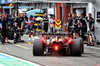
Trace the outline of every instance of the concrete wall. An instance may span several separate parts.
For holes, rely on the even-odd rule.
[[[87,7],[87,4],[85,3],[75,3],[77,4],[73,4],[73,8],[82,8]]]
[[[82,14],[83,12],[83,8],[87,8],[87,4],[85,3],[78,3],[76,4],[77,3],[73,4],[73,7],[72,5],[73,9],[76,9],[76,12],[79,17],[81,12]]]
[[[80,2],[80,3],[83,2],[94,2],[96,0],[71,0],[69,1]]]
[[[82,10],[82,8],[86,8],[86,16],[88,16],[88,13],[92,13],[92,17],[94,18],[94,7],[92,3],[76,3],[74,4],[73,5],[73,9],[74,7],[77,11],[78,17],[80,12],[81,14],[82,12],[81,8]]]
[[[95,0],[95,3],[93,3],[93,7],[95,8],[95,34],[97,38],[99,41],[100,43],[100,22],[97,22],[97,12],[99,11],[100,13],[100,0]]]

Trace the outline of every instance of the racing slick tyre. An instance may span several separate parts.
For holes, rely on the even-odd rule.
[[[34,36],[33,47],[33,55],[36,56],[43,56],[43,46],[41,38],[35,38]]]
[[[81,42],[79,39],[73,39],[71,47],[71,55],[74,56],[81,56],[82,55],[82,51]]]
[[[81,40],[82,52],[83,54],[84,52],[84,43],[82,38],[80,37],[81,38],[77,38]]]

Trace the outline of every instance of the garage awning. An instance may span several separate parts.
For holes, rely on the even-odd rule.
[[[27,6],[29,7],[25,6],[20,6],[19,9],[23,9],[34,8],[33,6]],[[4,9],[10,8],[14,8],[14,6],[11,7],[7,6],[3,6]]]
[[[95,2],[95,0],[27,0],[29,1],[25,0],[21,0],[18,2],[29,2],[27,3],[32,2],[30,3],[34,2],[32,3],[36,2],[40,2],[49,3],[86,3]]]

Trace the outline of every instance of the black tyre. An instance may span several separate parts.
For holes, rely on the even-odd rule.
[[[36,56],[42,56],[43,54],[43,46],[41,38],[34,38],[33,47],[33,55]]]
[[[0,40],[3,45],[5,41],[5,39],[3,37],[3,36],[0,35]]]
[[[81,40],[82,52],[83,54],[84,52],[84,42],[82,38],[78,38]]]
[[[82,51],[81,42],[79,39],[73,39],[71,47],[71,55],[74,56],[81,56],[82,55]]]
[[[4,44],[4,40],[2,36],[1,37],[1,43]]]

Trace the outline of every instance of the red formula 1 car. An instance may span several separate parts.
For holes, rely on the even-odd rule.
[[[54,34],[42,34],[41,37],[36,36],[38,37],[34,37],[33,48],[33,55],[36,56],[41,56],[45,54],[56,54],[56,53],[65,55],[69,54],[73,56],[81,56],[82,54],[83,52],[84,54],[84,47],[82,38],[74,38],[70,35],[72,34],[64,33],[58,33]]]

